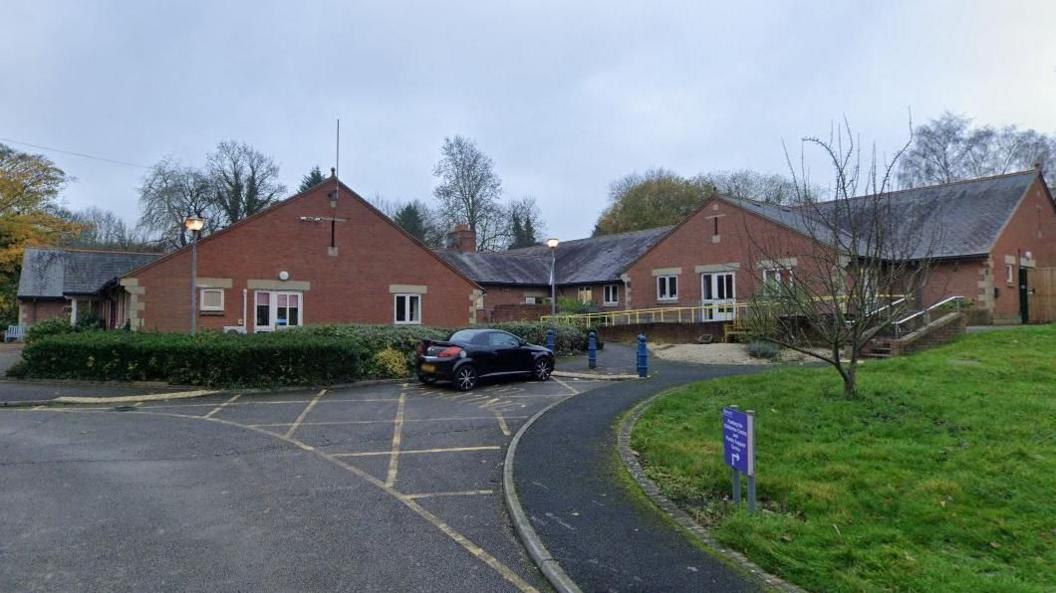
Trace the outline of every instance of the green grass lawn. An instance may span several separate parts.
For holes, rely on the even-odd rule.
[[[838,375],[830,368],[799,368],[699,383],[660,399],[641,419],[631,439],[649,474],[666,494],[711,528],[718,540],[742,552],[765,569],[815,592],[1056,592],[1056,326],[967,335],[953,344],[911,356],[861,365],[859,398],[844,400]],[[756,411],[757,473],[762,512],[752,517],[729,506],[730,474],[722,459],[720,409],[731,404]]]

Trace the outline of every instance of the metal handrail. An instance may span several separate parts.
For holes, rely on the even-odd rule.
[[[610,326],[622,324],[685,322],[730,321],[737,318],[748,306],[747,302],[733,302],[724,304],[713,304],[682,307],[660,307],[593,312],[592,313],[545,315],[539,320],[577,325]]]
[[[892,323],[895,330],[896,337],[900,336],[902,324],[921,316],[925,316],[926,323],[930,321],[930,312],[935,309],[940,307],[948,303],[956,301],[960,310],[960,304],[965,300],[963,296],[958,295],[945,298],[930,306],[923,310],[915,312],[903,318]]]

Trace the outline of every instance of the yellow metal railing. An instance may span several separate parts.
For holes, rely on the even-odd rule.
[[[732,321],[742,314],[747,306],[746,301],[726,304],[712,304],[687,307],[661,307],[641,309],[602,311],[589,313],[548,315],[541,317],[541,321],[546,321],[590,327],[624,325],[646,323],[691,323],[720,321],[725,322]]]

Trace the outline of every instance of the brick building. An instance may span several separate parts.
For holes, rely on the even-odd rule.
[[[576,299],[596,310],[614,311],[710,305],[708,320],[725,321],[736,315],[733,305],[754,295],[766,274],[771,280],[802,268],[813,245],[808,216],[801,210],[715,195],[677,226],[561,242],[554,252],[544,245],[495,253],[475,253],[473,232],[463,226],[452,231],[452,249],[431,251],[350,190],[332,179],[199,241],[197,326],[211,329],[240,328],[247,332],[270,331],[278,327],[330,323],[417,324],[452,327],[482,322],[535,318],[548,313],[552,256],[558,297]],[[906,257],[928,257],[933,269],[916,305],[924,307],[950,295],[963,296],[974,305],[977,322],[1011,323],[1053,321],[1056,299],[1056,204],[1039,171],[1028,171],[896,192],[885,196],[896,224],[930,238],[927,250]],[[90,310],[106,318],[108,326],[161,331],[187,331],[190,325],[190,250],[186,248],[164,256],[136,254],[92,255],[79,251],[27,250],[19,293],[21,323],[28,325],[47,316]],[[773,246],[770,259],[759,258],[757,246],[764,241]]]
[[[724,322],[735,315],[732,305],[755,295],[764,275],[777,280],[803,266],[822,227],[811,224],[811,213],[792,207],[775,206],[717,195],[676,226],[560,243],[552,255],[545,246],[489,254],[448,250],[441,255],[486,289],[479,317],[488,320],[516,304],[547,302],[551,256],[555,259],[558,297],[577,298],[599,311],[711,305],[708,318]],[[978,322],[1011,323],[1053,321],[1052,307],[1033,306],[1054,298],[1051,279],[1056,277],[1056,204],[1039,171],[1034,170],[889,193],[884,196],[895,229],[911,229],[923,239],[909,245],[905,258],[927,260],[932,268],[922,294],[915,295],[916,306],[925,307],[947,296],[963,296],[973,305]],[[820,215],[833,203],[818,205]]]

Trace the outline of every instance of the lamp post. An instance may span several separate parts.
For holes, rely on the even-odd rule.
[[[185,227],[192,235],[191,241],[192,247],[191,280],[191,335],[196,335],[197,313],[197,242],[204,225],[204,219],[194,214],[190,214],[184,221]]]
[[[550,248],[551,254],[551,268],[550,273],[551,295],[551,315],[556,317],[556,249],[560,241],[556,238],[548,238],[545,244]]]

